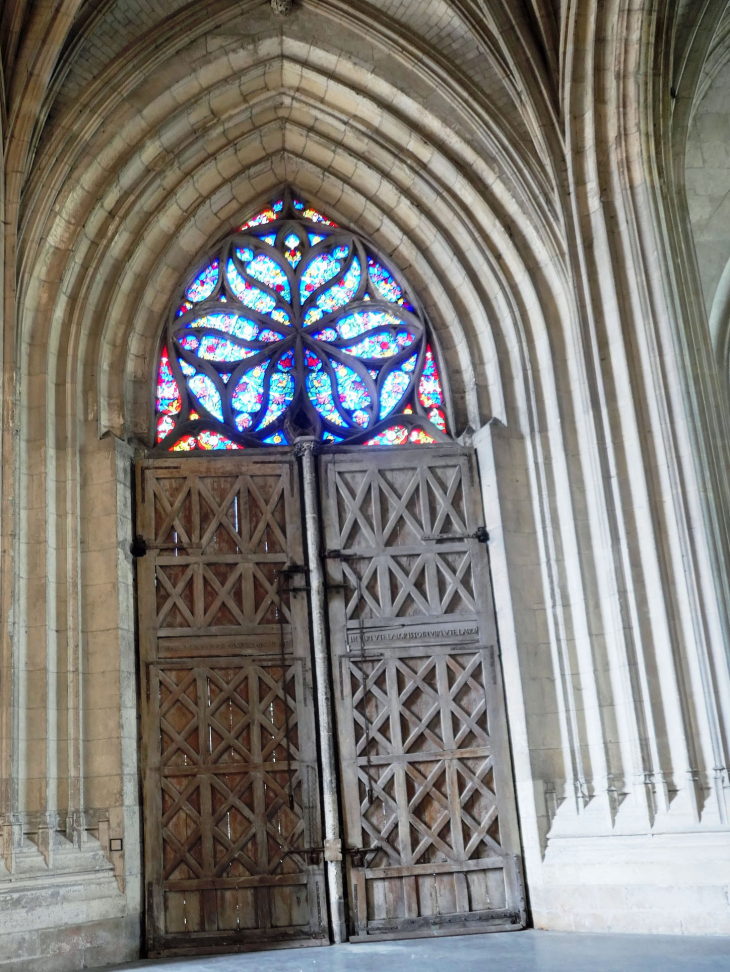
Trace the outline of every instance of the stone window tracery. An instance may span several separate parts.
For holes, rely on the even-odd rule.
[[[343,229],[288,190],[221,243],[186,284],[168,320],[157,372],[156,401],[156,451],[222,450],[267,445],[288,445],[300,434],[314,435],[323,442],[374,445],[424,444],[450,440],[445,399],[435,348],[423,313],[396,274],[359,235]]]

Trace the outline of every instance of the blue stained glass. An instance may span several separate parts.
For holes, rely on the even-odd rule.
[[[410,372],[414,370],[418,355],[414,354],[400,368],[390,372],[384,380],[380,393],[380,418],[383,418],[392,412],[401,400],[410,386],[411,378]]]
[[[303,304],[310,297],[312,293],[325,284],[339,273],[349,252],[349,248],[344,246],[337,246],[332,253],[326,252],[318,253],[305,268],[300,281],[300,299]]]
[[[163,348],[158,374],[157,393],[157,411],[161,414],[158,420],[157,433],[157,442],[161,442],[174,426],[175,422],[173,416],[178,414],[181,410],[181,398],[177,382],[174,377],[170,366],[167,348]]]
[[[260,253],[249,263],[246,268],[251,277],[268,286],[282,297],[287,303],[291,303],[291,291],[288,279],[284,271],[276,261],[267,255]]]
[[[341,349],[351,355],[369,359],[385,358],[394,356],[413,343],[414,337],[410,332],[400,330],[395,337],[391,332],[386,331],[368,335],[356,344]]]
[[[240,431],[247,429],[252,425],[254,414],[260,410],[263,400],[264,378],[268,362],[263,362],[248,371],[239,379],[232,394],[231,403],[235,413],[235,424]]]
[[[284,241],[285,247],[285,256],[287,260],[293,268],[297,267],[302,258],[301,242],[298,236],[293,233],[289,233]]]
[[[206,360],[235,362],[258,353],[255,349],[244,348],[227,339],[205,334],[199,340],[199,345],[196,352],[199,357]],[[180,342],[182,346],[193,352],[197,349],[188,346],[185,342],[198,341],[197,337],[185,335]]]
[[[358,288],[360,281],[360,265],[356,256],[347,271],[341,280],[330,288],[319,294],[316,299],[317,307],[309,309],[305,315],[304,320],[305,325],[312,323],[321,318],[325,313],[329,313],[343,306],[352,300]]]
[[[334,325],[337,329],[341,338],[346,339],[356,338],[362,334],[375,328],[382,328],[387,326],[402,327],[402,320],[388,310],[374,310],[367,309],[353,312],[339,319]]]
[[[347,425],[335,408],[330,377],[324,369],[321,359],[309,350],[305,350],[305,363],[309,369],[306,379],[306,390],[311,402],[323,417],[335,425],[344,426]]]
[[[269,313],[274,310],[276,303],[275,299],[247,281],[240,275],[233,262],[230,258],[226,270],[229,283],[235,295],[245,306],[264,314]]]
[[[193,320],[187,326],[193,328],[213,328],[242,339],[251,341],[256,340],[259,332],[259,325],[254,322],[235,313],[225,312],[215,312]]]
[[[259,443],[275,446],[291,444],[280,426],[298,391],[298,369],[304,365],[304,392],[325,423],[322,440],[336,444],[387,416],[391,426],[369,441],[380,444],[428,443],[446,430],[444,391],[428,336],[406,311],[421,317],[407,300],[405,287],[366,245],[366,264],[353,251],[353,239],[307,202],[286,196],[252,217],[241,230],[249,236],[231,236],[178,295],[174,313],[186,316],[186,327],[168,323],[167,349],[160,357],[156,412],[156,442],[176,441],[172,448],[187,450],[237,448],[236,432],[256,433]],[[229,431],[200,430],[208,415],[222,422],[230,407],[232,419]],[[292,342],[292,325],[304,331],[306,344]],[[417,407],[431,431],[412,425]],[[254,365],[252,358],[264,349],[274,357]],[[186,377],[177,386],[170,362]],[[276,347],[288,337],[289,350],[281,356]],[[394,366],[394,357],[406,354],[408,360]],[[301,299],[292,306],[295,286]]]
[[[366,425],[368,417],[363,410],[371,406],[371,398],[365,384],[351,367],[330,358],[330,363],[335,373],[340,404],[347,410],[355,413],[353,416],[358,425]]]
[[[269,383],[269,404],[266,412],[260,423],[262,428],[270,424],[278,418],[289,405],[294,395],[294,376],[287,370],[283,369],[280,362],[276,370],[271,376]]]
[[[328,327],[317,333],[311,336],[316,340],[328,342],[333,342],[337,340],[339,336],[336,330],[332,327]]]
[[[411,312],[414,310],[412,306],[405,298],[401,289],[387,269],[371,258],[368,258],[368,265],[371,279],[382,297],[391,302],[401,305]]]
[[[190,389],[207,411],[222,421],[223,420],[221,397],[212,379],[206,375],[196,374],[188,379],[188,385]]]
[[[208,298],[212,293],[218,281],[219,269],[218,259],[214,261],[202,271],[188,288],[186,292],[186,296],[189,301],[199,302]]]
[[[276,342],[282,340],[282,335],[270,329],[264,329],[259,333],[258,338],[259,341],[266,343]]]

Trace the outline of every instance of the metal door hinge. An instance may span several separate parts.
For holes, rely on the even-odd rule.
[[[358,868],[363,868],[368,866],[370,858],[375,857],[381,848],[377,846],[373,848],[346,848],[343,853],[351,859],[352,866]]]
[[[420,538],[424,541],[440,541],[444,542],[451,541],[461,541],[470,539],[474,539],[482,543],[489,543],[490,538],[486,526],[479,526],[472,534],[438,534],[424,535]]]

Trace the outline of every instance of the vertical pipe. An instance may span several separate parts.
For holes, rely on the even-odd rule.
[[[305,527],[308,557],[312,620],[313,650],[322,763],[323,807],[326,852],[325,857],[329,895],[330,913],[334,942],[338,944],[346,940],[341,854],[336,850],[341,847],[334,739],[332,694],[326,624],[325,586],[321,555],[321,528],[318,508],[313,439],[300,439],[297,443],[302,460],[305,512]],[[327,859],[338,856],[339,860]]]

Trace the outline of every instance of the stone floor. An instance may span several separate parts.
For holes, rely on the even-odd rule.
[[[137,962],[117,969],[174,972],[450,972],[458,962],[459,972],[728,972],[730,968],[730,938],[589,934],[526,931],[513,933],[304,949],[296,949],[233,955]]]

